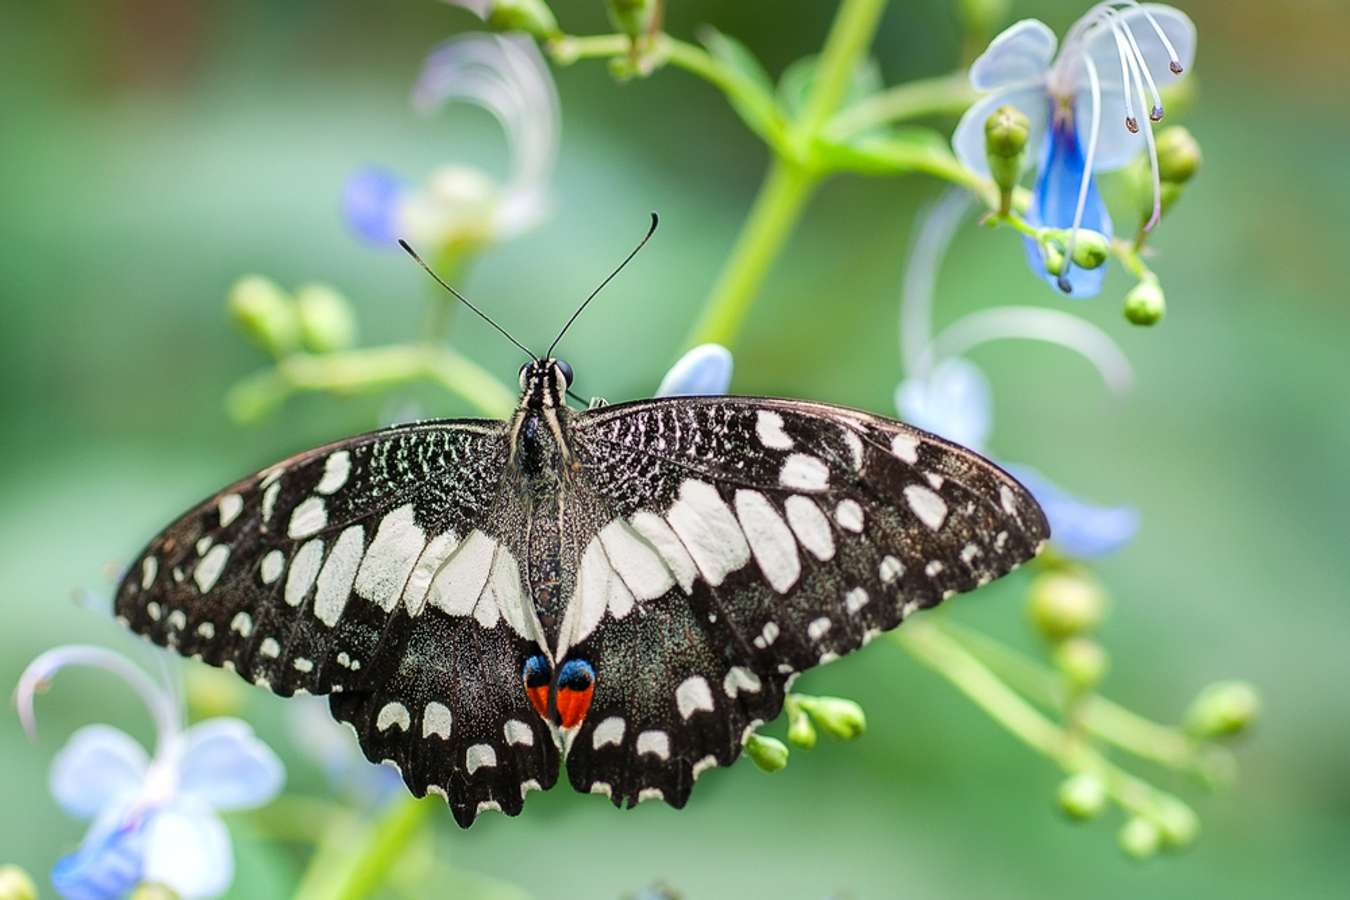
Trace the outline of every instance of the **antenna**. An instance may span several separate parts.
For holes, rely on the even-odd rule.
[[[398,245],[411,257],[443,288],[464,304],[476,314],[534,360],[539,358],[517,340],[508,332],[439,276],[418,254],[404,239],[398,239]]]
[[[646,234],[637,245],[618,266],[603,280],[577,309],[567,321],[546,352],[545,357],[551,357],[554,349],[570,327],[594,298],[636,255],[653,235],[659,223],[659,218],[656,212],[652,212],[650,226]]]

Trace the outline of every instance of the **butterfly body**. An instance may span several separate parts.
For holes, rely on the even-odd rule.
[[[655,797],[681,807],[700,773],[735,760],[754,727],[777,716],[793,675],[856,649],[912,612],[999,577],[1036,553],[1049,532],[1039,506],[1014,479],[974,453],[889,419],[825,404],[758,398],[680,396],[573,412],[563,401],[572,374],[565,364],[544,358],[521,369],[521,404],[508,422],[442,421],[399,426],[302,453],[213,495],[152,540],[118,589],[117,613],[132,630],[283,694],[327,694],[334,716],[352,725],[368,758],[397,765],[414,794],[441,793],[463,826],[487,808],[517,814],[527,791],[551,787],[564,760],[572,786],[628,806]]]

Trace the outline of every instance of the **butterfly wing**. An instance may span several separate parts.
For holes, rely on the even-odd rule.
[[[517,499],[502,479],[509,447],[504,425],[496,422],[445,421],[395,427],[302,453],[226,488],[184,515],[151,541],[117,589],[116,614],[131,629],[184,655],[236,670],[242,677],[281,694],[328,694],[333,715],[352,725],[368,758],[396,764],[414,795],[444,794],[461,826],[489,807],[518,814],[527,789],[549,787],[556,781],[560,758],[549,728],[531,709],[521,684],[521,661],[538,651],[538,624],[520,589],[519,550],[508,532]]]
[[[579,415],[571,428],[579,469],[572,505],[592,538],[576,549],[576,583],[559,639],[558,658],[587,658],[597,673],[591,708],[566,750],[569,780],[580,791],[608,793],[617,805],[656,796],[682,807],[697,776],[707,767],[732,763],[754,725],[777,717],[789,677],[856,649],[910,614],[1005,574],[1038,552],[1050,530],[1037,502],[1007,473],[971,451],[895,421],[824,404],[731,397],[661,399],[603,408]]]

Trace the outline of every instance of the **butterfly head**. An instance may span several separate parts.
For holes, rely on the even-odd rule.
[[[519,373],[519,382],[522,393],[522,405],[534,408],[565,406],[565,395],[573,380],[573,369],[566,361],[552,358],[545,358],[529,361],[522,366]]]

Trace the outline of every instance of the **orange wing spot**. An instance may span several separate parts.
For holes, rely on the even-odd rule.
[[[526,694],[532,706],[541,718],[548,719],[548,702],[549,686],[546,684],[536,687],[526,687]]]
[[[589,708],[594,688],[593,683],[582,690],[560,688],[557,693],[557,707],[561,726],[566,729],[574,728],[583,721]]]

